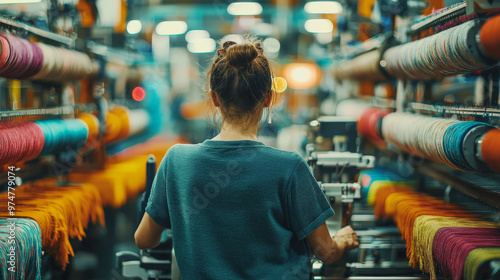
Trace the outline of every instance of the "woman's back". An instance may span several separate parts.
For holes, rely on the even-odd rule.
[[[178,263],[184,279],[307,279],[309,274],[308,248],[304,238],[333,214],[304,161],[298,154],[270,148],[259,142],[246,140],[244,141],[209,141],[196,145],[177,145],[170,149],[160,167],[147,211],[156,222],[167,227],[171,225]],[[158,207],[163,202],[167,200],[168,206]]]

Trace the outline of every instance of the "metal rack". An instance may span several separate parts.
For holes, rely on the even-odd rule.
[[[72,47],[74,46],[75,39],[73,38],[61,35],[44,30],[13,20],[4,17],[0,17],[0,25],[4,26],[23,30],[28,32],[34,35],[59,43]]]
[[[445,10],[426,17],[418,22],[411,26],[408,32],[410,35],[414,35],[419,32],[423,30],[440,24],[449,20],[466,14],[466,2],[459,4],[457,4]]]
[[[479,107],[463,107],[457,106],[435,105],[414,102],[410,102],[408,108],[414,111],[421,111],[438,114],[443,114],[441,113],[450,114],[470,115],[474,116],[491,117],[500,118],[500,109],[493,108]]]
[[[8,118],[27,116],[47,116],[52,115],[50,116],[70,115],[75,113],[75,111],[82,112],[92,112],[97,110],[97,106],[94,104],[79,104],[81,105],[69,106],[64,106],[49,108],[22,109],[18,110],[6,111],[0,111],[0,120]]]
[[[484,188],[445,171],[444,171],[432,164],[425,163],[415,166],[416,170],[420,173],[430,177],[439,182],[446,184],[460,192],[477,200],[495,209],[500,210],[500,192],[495,191]]]

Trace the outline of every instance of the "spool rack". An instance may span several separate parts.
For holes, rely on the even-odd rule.
[[[68,37],[34,27],[5,17],[0,15],[0,25],[9,28],[30,33],[31,34],[40,37],[41,39],[45,39],[68,46],[69,47],[73,47],[75,42],[75,38]]]

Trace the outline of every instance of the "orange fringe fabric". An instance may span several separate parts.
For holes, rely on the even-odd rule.
[[[90,222],[94,223],[98,222],[104,226],[104,214],[100,195],[96,187],[91,184],[69,184],[65,186],[58,186],[56,179],[44,179],[32,183],[26,184],[16,189],[16,196],[15,217],[22,217],[34,219],[40,226],[42,235],[42,248],[49,255],[53,256],[64,270],[69,262],[69,255],[74,256],[74,252],[68,238],[78,238],[80,241],[85,235],[85,230]],[[5,218],[11,217],[6,208],[0,210],[0,217]],[[0,203],[7,205],[7,194],[0,197]]]
[[[123,156],[116,156],[109,160],[104,170],[90,172],[88,173],[74,173],[69,175],[69,181],[86,182],[94,185],[97,187],[102,198],[103,205],[118,208],[122,206],[130,199],[135,197],[144,191],[146,179],[146,164],[148,156],[151,154],[155,155],[158,167],[160,162],[168,149],[178,142],[170,142],[166,143],[157,143],[150,146],[143,146],[141,152],[130,153]]]
[[[430,274],[430,279],[436,279],[436,264],[433,255],[433,243],[435,234],[440,228],[449,227],[499,228],[500,224],[480,220],[479,216],[471,214],[462,209],[457,206],[448,204],[441,200],[425,194],[413,192],[410,188],[402,187],[386,186],[378,189],[376,194],[375,209],[377,218],[393,218],[402,235],[402,239],[406,241],[406,254],[409,260],[409,264],[414,268],[419,267],[422,271]]]

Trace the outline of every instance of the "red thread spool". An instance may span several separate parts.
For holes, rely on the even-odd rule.
[[[19,123],[13,123],[8,122],[4,123],[0,123],[0,143],[2,143],[2,149],[0,149],[0,165],[34,159],[40,154],[44,146],[45,138],[42,129],[36,124],[31,122]]]
[[[380,135],[380,125],[379,120],[390,113],[392,112],[389,110],[372,107],[365,110],[362,114],[358,122],[358,131],[361,136],[369,140],[376,145],[380,147],[385,147],[386,143],[385,142]]]
[[[495,172],[500,173],[500,129],[492,129],[486,133],[481,144],[481,155],[484,162]]]
[[[490,57],[500,60],[500,15],[498,15],[485,22],[481,28],[479,35],[480,42],[483,49]]]

